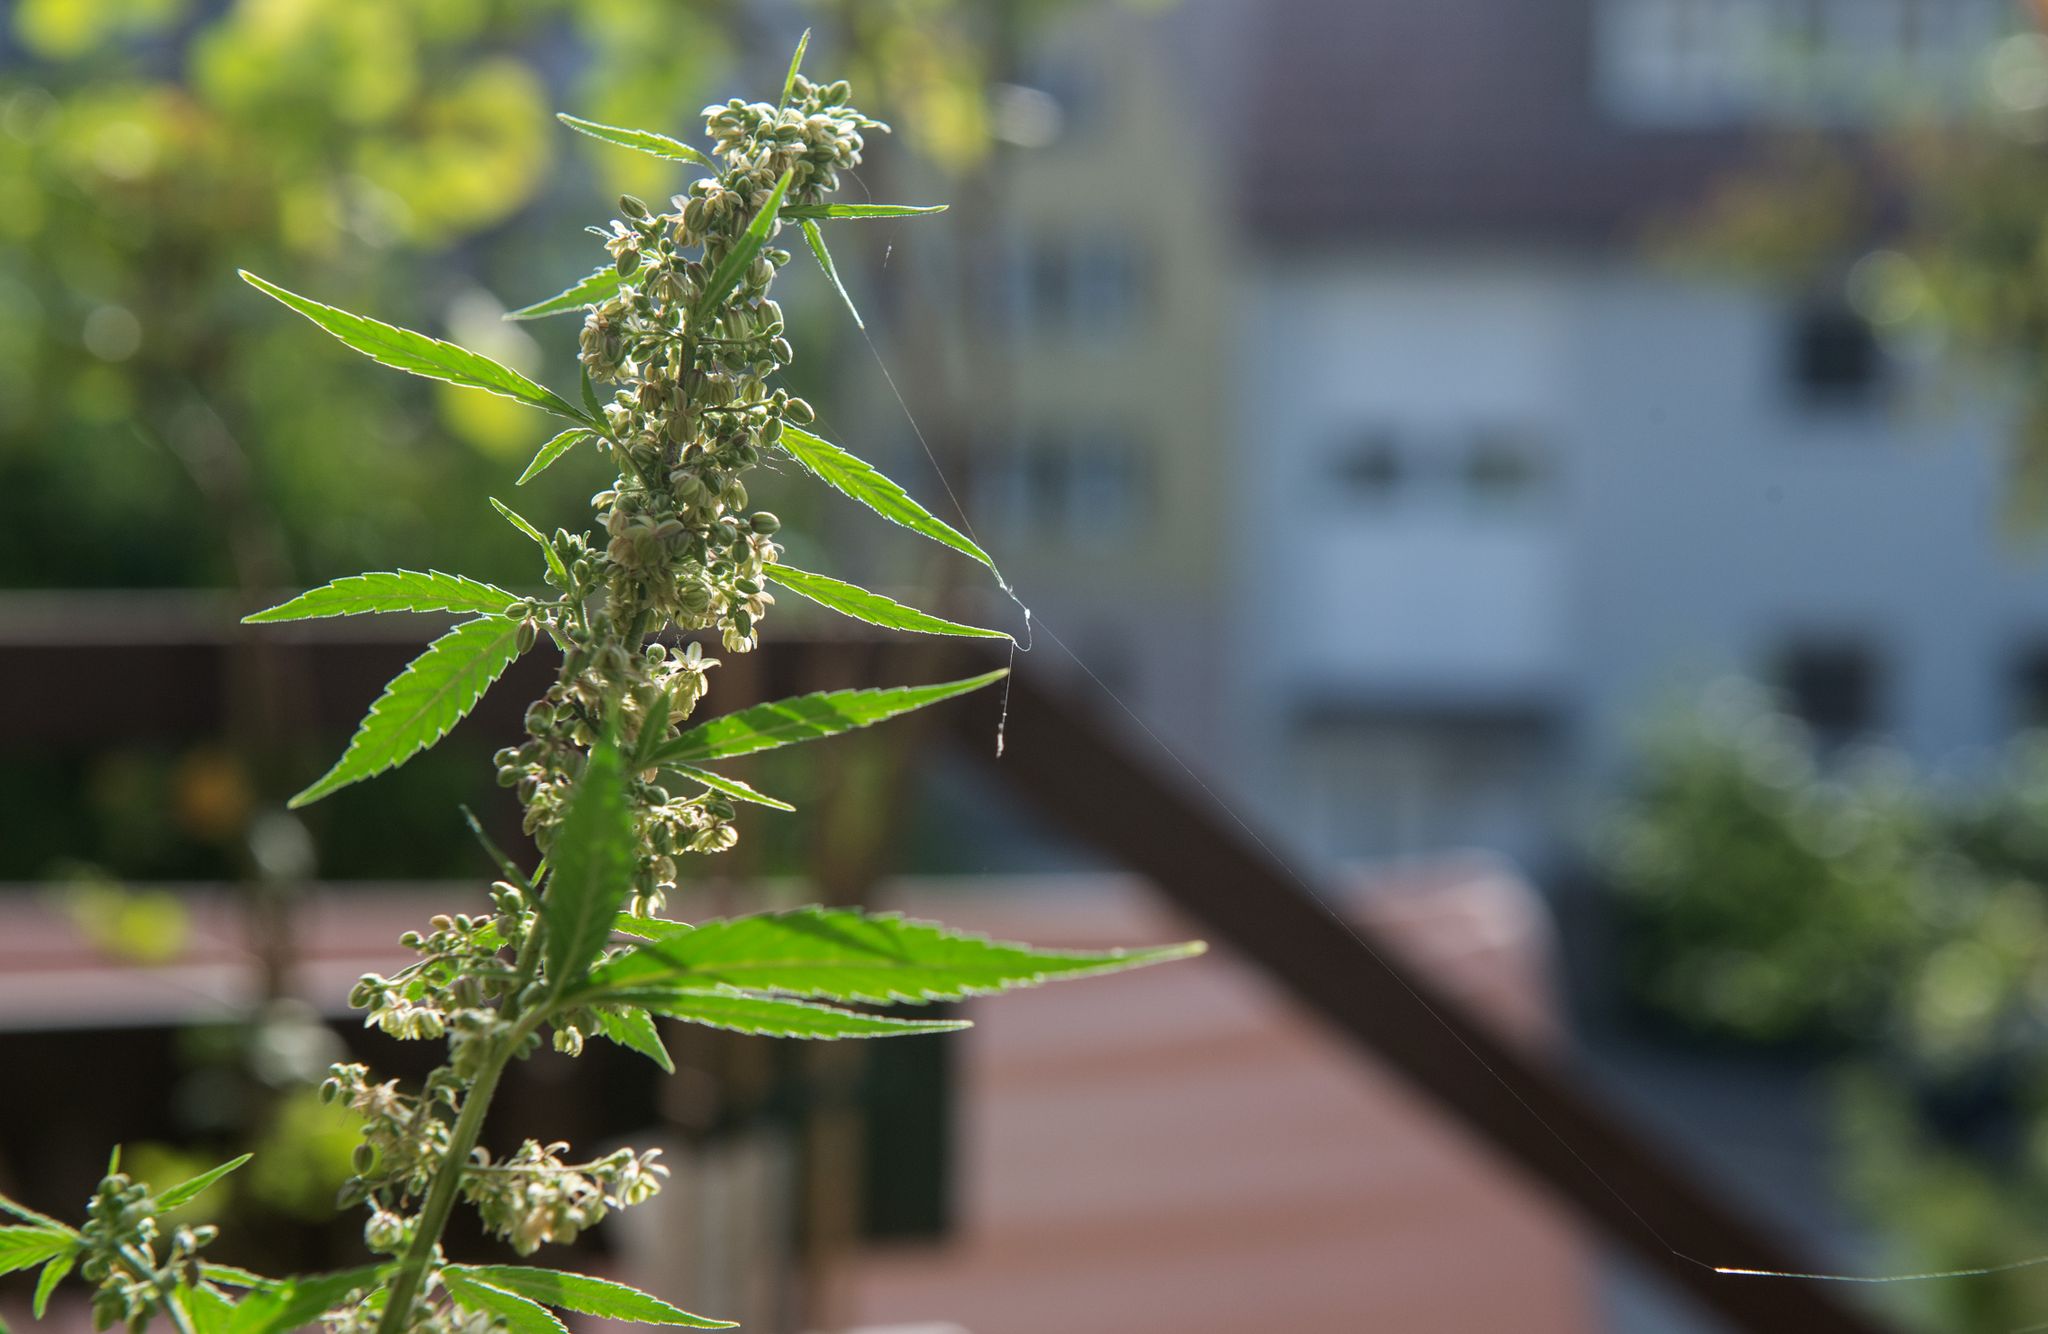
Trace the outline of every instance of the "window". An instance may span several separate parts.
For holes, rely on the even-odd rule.
[[[1343,499],[1347,501],[1384,501],[1394,496],[1403,482],[1405,467],[1397,439],[1391,430],[1368,432],[1354,444],[1340,451],[1334,458],[1331,471]]]
[[[2012,684],[2013,722],[2016,727],[2024,729],[2048,729],[2048,641],[2037,644],[2022,652],[2014,666]]]
[[[1558,759],[1554,716],[1540,703],[1408,700],[1371,703],[1311,702],[1295,717],[1288,757],[1296,816],[1305,835],[1322,855],[1345,858],[1391,858],[1485,848],[1518,859],[1540,855],[1551,820]]]
[[[1023,332],[1099,335],[1123,334],[1135,322],[1144,299],[1144,283],[1139,256],[1126,240],[1109,237],[1077,238],[1045,237],[1013,243],[1005,259],[1006,272],[994,293],[1011,328]]]
[[[1128,433],[1098,428],[1086,430],[1048,430],[1030,434],[1019,443],[993,445],[983,452],[978,501],[994,522],[1011,531],[1047,537],[1111,544],[1132,541],[1134,527],[1142,522],[1147,507],[1145,454]]]
[[[1358,431],[1331,455],[1327,464],[1331,495],[1342,504],[1402,504],[1494,514],[1526,511],[1542,499],[1552,481],[1553,461],[1540,433],[1513,424],[1482,424],[1415,429],[1377,426]]]
[[[1815,408],[1854,407],[1868,404],[1883,386],[1883,355],[1867,319],[1844,305],[1830,302],[1807,305],[1795,314],[1790,338],[1789,359],[1793,388],[1800,401]]]
[[[1789,708],[1809,726],[1816,738],[1825,747],[1839,746],[1879,728],[1881,673],[1876,654],[1867,643],[1846,639],[1817,639],[1790,644],[1779,656],[1776,678]]]
[[[1538,499],[1548,480],[1549,470],[1545,454],[1539,442],[1528,433],[1508,428],[1486,428],[1473,432],[1465,452],[1462,481],[1468,498],[1476,505],[1487,508],[1517,508]]]
[[[1961,108],[1973,94],[1977,63],[1989,44],[2011,27],[2010,0],[1599,0],[1594,33],[1595,80],[1604,104],[1626,119],[1656,124],[1722,124],[1796,115],[1859,121],[1913,98]]]

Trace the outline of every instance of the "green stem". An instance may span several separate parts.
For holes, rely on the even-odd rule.
[[[637,650],[644,639],[652,619],[652,611],[648,608],[642,608],[635,616],[627,632],[624,642],[629,650]]]
[[[470,1154],[476,1146],[490,1101],[516,1043],[510,1041],[491,1056],[466,1095],[447,1150],[433,1181],[413,1238],[394,1277],[376,1334],[404,1334],[425,1275],[450,1216]]]
[[[151,1258],[129,1244],[119,1247],[119,1254],[135,1277],[147,1280],[158,1293],[164,1313],[179,1334],[196,1334],[187,1314],[178,1303],[176,1282],[165,1271],[157,1269]]]

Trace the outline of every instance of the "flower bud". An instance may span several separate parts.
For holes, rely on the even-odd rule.
[[[770,512],[762,511],[754,514],[750,521],[750,526],[755,533],[764,536],[772,535],[778,531],[780,527],[779,517]]]
[[[365,1224],[364,1240],[367,1247],[374,1252],[385,1254],[394,1253],[404,1245],[406,1229],[404,1222],[400,1217],[386,1210],[378,1209]]]
[[[622,194],[619,199],[620,210],[628,217],[637,220],[644,219],[649,216],[649,211],[645,203],[633,195],[629,194]]]

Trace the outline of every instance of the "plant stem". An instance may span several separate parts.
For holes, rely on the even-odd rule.
[[[155,1267],[151,1259],[133,1246],[124,1245],[119,1248],[119,1254],[135,1276],[149,1281],[159,1295],[164,1313],[179,1334],[196,1334],[187,1314],[177,1302],[177,1286],[166,1272]]]
[[[460,1181],[477,1142],[491,1100],[506,1064],[526,1032],[523,1024],[491,1055],[466,1095],[446,1153],[432,1183],[413,1238],[392,1281],[387,1302],[377,1326],[377,1334],[404,1334],[428,1264],[434,1255],[459,1192]]]

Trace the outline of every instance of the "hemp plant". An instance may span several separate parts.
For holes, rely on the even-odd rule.
[[[501,1155],[481,1143],[487,1114],[505,1069],[548,1043],[571,1056],[599,1036],[673,1070],[656,1018],[783,1038],[844,1039],[926,1034],[966,1025],[864,1012],[858,1005],[947,1001],[1186,956],[1199,944],[1130,951],[1051,951],[998,942],[892,914],[814,907],[686,924],[660,915],[687,856],[723,852],[737,840],[737,803],[791,809],[712,766],[723,760],[859,728],[990,685],[1002,671],[937,684],[813,693],[692,723],[718,661],[700,646],[710,634],[727,654],[755,648],[775,586],[879,626],[912,632],[1006,638],[780,562],[775,515],[749,508],[744,476],[769,450],[888,519],[994,569],[985,552],[859,458],[810,432],[813,409],[771,382],[793,356],[770,285],[792,256],[771,243],[792,222],[839,289],[819,223],[937,210],[826,202],[879,124],[851,107],[847,83],[815,84],[800,74],[801,45],[776,103],[733,101],[706,109],[711,155],[668,136],[561,117],[572,128],[618,145],[709,169],[661,212],[629,196],[600,235],[611,262],[518,319],[582,310],[580,404],[476,353],[242,277],[356,350],[403,371],[505,395],[568,423],[540,448],[521,483],[585,445],[615,465],[617,479],[592,499],[600,532],[541,532],[495,499],[499,512],[540,546],[546,594],[525,596],[459,575],[402,571],[348,576],[248,618],[255,623],[384,612],[453,612],[463,617],[387,686],[332,769],[292,799],[298,807],[399,764],[448,733],[514,660],[547,639],[562,657],[555,681],[525,714],[526,740],[494,756],[500,783],[516,789],[539,860],[529,871],[484,840],[502,874],[476,912],[440,915],[401,941],[417,958],[390,976],[363,976],[349,1001],[389,1035],[445,1042],[446,1060],[413,1089],[352,1063],[333,1066],[321,1092],[362,1117],[362,1136],[341,1202],[367,1211],[362,1237],[377,1262],[340,1273],[270,1279],[202,1258],[216,1230],[165,1220],[246,1158],[159,1192],[119,1171],[118,1150],[78,1229],[1,1198],[21,1226],[0,1228],[0,1273],[41,1266],[34,1311],[73,1270],[91,1286],[97,1327],[166,1320],[182,1334],[267,1334],[320,1322],[336,1334],[560,1333],[552,1308],[659,1325],[726,1326],[615,1282],[527,1265],[450,1263],[441,1240],[458,1203],[521,1257],[562,1242],[661,1189],[666,1172],[651,1149],[578,1159],[565,1144],[528,1141]]]

